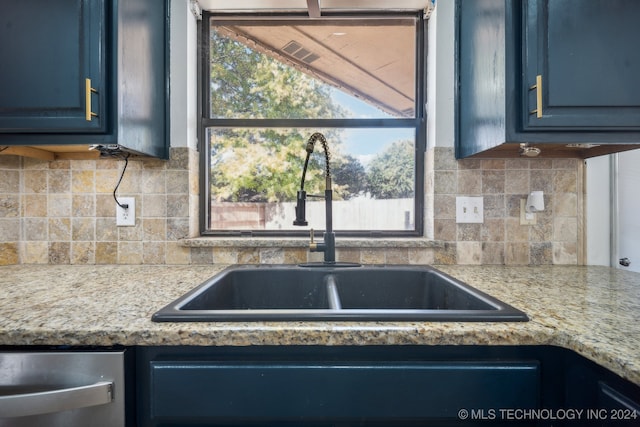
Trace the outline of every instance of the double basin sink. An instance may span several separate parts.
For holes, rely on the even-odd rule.
[[[293,265],[242,265],[229,268],[214,276],[154,314],[152,320],[156,322],[221,321],[264,321],[341,320],[366,321],[402,320],[429,321],[528,321],[525,313],[439,271],[429,266],[358,266],[346,267],[322,265],[312,267]]]

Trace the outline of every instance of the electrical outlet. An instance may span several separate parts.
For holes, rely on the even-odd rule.
[[[117,199],[121,205],[127,205],[127,208],[125,209],[118,205],[116,205],[116,226],[135,226],[136,219],[135,218],[135,197],[121,197]]]
[[[483,223],[483,197],[468,197],[458,196],[456,199],[456,223]]]
[[[520,225],[536,225],[537,221],[536,214],[535,212],[527,212],[526,209],[526,199],[521,199],[520,206],[521,207],[520,212]]]

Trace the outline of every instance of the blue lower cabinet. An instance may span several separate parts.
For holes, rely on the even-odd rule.
[[[213,426],[303,426],[330,427],[375,426],[542,426],[547,427],[578,426],[640,426],[640,388],[570,350],[549,346],[319,346],[185,347],[138,347],[136,360],[137,408],[137,425],[142,427]]]
[[[255,363],[151,362],[151,419],[159,422],[179,418],[211,422],[258,421],[384,421],[423,420],[427,419],[458,420],[460,409],[467,408],[489,414],[489,409],[506,407],[533,408],[538,407],[539,383],[539,366],[537,362],[513,362],[349,363],[299,363],[265,364]]]
[[[503,408],[535,409],[541,406],[541,365],[539,360],[520,358],[515,354],[496,357],[495,348],[488,352],[477,347],[278,347],[238,348],[152,347],[138,349],[137,375],[138,393],[138,426],[219,426],[242,425],[251,426],[294,425],[325,426],[360,426],[473,425],[491,421],[493,425],[503,425],[496,415],[496,410]]]
[[[581,415],[582,425],[604,427],[629,427],[640,426],[640,388],[632,383],[623,379],[595,363],[580,356],[575,353],[567,351],[562,356],[563,375],[565,387],[565,407],[585,409]]]

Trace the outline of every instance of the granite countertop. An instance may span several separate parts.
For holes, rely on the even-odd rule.
[[[555,345],[573,350],[628,379],[640,386],[640,274],[602,267],[543,266],[533,267],[479,266],[436,266],[441,270],[527,313],[530,322],[277,322],[155,323],[150,320],[153,313],[225,267],[221,265],[180,266],[120,265],[82,266],[14,265],[0,267],[0,345],[85,345],[96,346],[129,345],[407,345]]]

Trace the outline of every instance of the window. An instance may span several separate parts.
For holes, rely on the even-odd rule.
[[[308,235],[309,227],[320,232],[325,226],[324,200],[309,200],[307,204],[308,227],[294,227],[296,194],[300,187],[307,140],[314,132],[320,132],[326,137],[331,155],[330,165],[333,185],[333,225],[338,236],[414,236],[422,234],[423,178],[423,156],[425,144],[423,85],[424,62],[423,21],[419,14],[386,14],[382,16],[325,16],[321,19],[307,19],[297,16],[219,16],[205,14],[202,35],[202,80],[203,94],[201,130],[203,165],[203,235]],[[324,194],[324,157],[318,144],[309,164],[304,186],[308,194]]]

